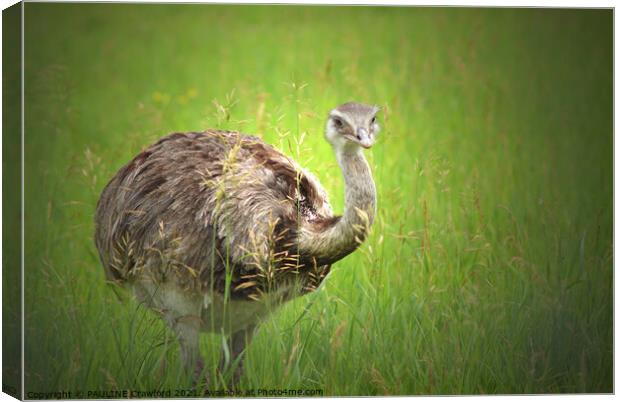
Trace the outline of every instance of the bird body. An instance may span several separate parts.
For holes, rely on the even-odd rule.
[[[97,206],[95,241],[108,280],[130,286],[139,300],[160,313],[177,334],[181,345],[182,359],[187,369],[202,370],[198,348],[198,333],[208,331],[230,335],[233,359],[240,355],[259,321],[275,307],[292,298],[315,290],[329,273],[331,264],[352,252],[364,240],[375,214],[375,189],[370,170],[361,150],[371,145],[378,130],[375,119],[378,108],[349,102],[331,111],[326,129],[326,137],[333,147],[345,179],[345,214],[334,216],[325,192],[315,177],[300,167],[292,160],[258,138],[231,131],[212,130],[168,135],[143,151],[122,167],[104,189]],[[234,377],[240,375],[240,363]]]
[[[300,168],[290,159],[257,138],[238,133],[212,130],[200,133],[176,133],[163,138],[137,156],[120,171],[104,190],[100,199],[97,218],[100,226],[96,239],[109,280],[130,280],[145,275],[159,283],[173,276],[180,286],[202,292],[213,291],[223,294],[228,291],[232,300],[257,299],[271,286],[282,285],[266,276],[286,275],[295,268],[303,268],[291,245],[301,219],[308,223],[318,223],[333,216],[324,191],[316,179]],[[309,279],[306,285],[310,291],[320,282],[321,276],[314,282]],[[227,266],[230,276],[228,290],[226,285]],[[278,272],[267,272],[271,267]]]

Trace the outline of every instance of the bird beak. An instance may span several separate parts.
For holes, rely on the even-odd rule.
[[[360,145],[366,149],[370,148],[373,144],[373,140],[367,129],[365,128],[359,127],[361,128],[358,128],[356,133],[356,137]]]

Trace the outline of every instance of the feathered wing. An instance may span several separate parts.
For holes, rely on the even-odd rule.
[[[160,281],[170,277],[188,286],[210,287],[223,293],[227,288],[233,298],[256,298],[290,278],[299,277],[306,292],[317,286],[329,270],[329,266],[317,267],[298,255],[296,248],[296,232],[300,224],[332,219],[332,212],[323,189],[315,178],[301,169],[291,160],[257,138],[231,132],[210,131],[203,133],[178,133],[165,137],[141,153],[120,170],[104,190],[98,204],[96,219],[96,243],[109,280],[121,281],[145,275],[154,276]]]

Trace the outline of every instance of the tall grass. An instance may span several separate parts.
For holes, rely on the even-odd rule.
[[[258,134],[316,174],[328,191],[335,211],[343,211],[343,182],[331,150],[321,135],[327,110],[349,99],[381,105],[383,132],[374,148],[367,152],[378,188],[378,214],[371,236],[358,251],[338,263],[319,291],[287,304],[264,322],[248,351],[241,388],[321,388],[326,395],[354,395],[612,392],[612,12],[608,10],[468,9],[345,7],[64,4],[26,3],[26,324],[26,391],[87,390],[179,389],[191,383],[179,370],[178,349],[172,334],[157,316],[107,285],[92,241],[94,209],[101,189],[121,165],[150,143],[169,132],[222,128]],[[220,340],[204,334],[201,346],[208,361],[215,364]]]

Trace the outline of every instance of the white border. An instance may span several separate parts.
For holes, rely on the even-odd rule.
[[[422,2],[416,1],[394,0],[383,1],[379,0],[340,0],[336,1],[322,0],[311,0],[307,1],[295,0],[273,0],[269,1],[259,0],[245,0],[237,2],[231,0],[209,1],[202,2],[177,0],[161,1],[144,1],[134,0],[130,3],[192,3],[215,4],[271,4],[362,5],[423,6],[483,7],[546,7],[569,8],[615,8],[616,1],[583,1],[569,0],[511,1],[507,0],[499,1],[486,0],[470,1],[437,1],[427,0]],[[21,102],[21,178],[22,182],[21,195],[21,271],[21,302],[22,320],[21,324],[22,332],[21,354],[22,364],[22,396],[25,388],[24,368],[25,360],[23,339],[25,335],[24,319],[24,240],[25,222],[24,209],[25,161],[24,142],[25,118],[24,90],[25,86],[23,70],[24,66],[24,4],[22,4],[22,14],[21,63],[22,67],[21,86],[22,95]],[[619,183],[616,171],[615,157],[618,145],[615,139],[615,124],[618,113],[618,107],[615,101],[616,85],[615,77],[618,71],[618,67],[615,61],[615,48],[619,38],[615,26],[615,14],[614,17],[614,150],[614,190]],[[557,395],[543,396],[545,400],[581,401],[585,394],[577,395]],[[522,396],[491,396],[496,401],[518,401],[531,398],[531,394]],[[615,323],[619,315],[615,302],[615,291],[619,282],[614,272],[614,335],[615,335]],[[588,399],[600,400],[615,399],[615,395],[587,395]],[[616,200],[614,191],[614,249],[618,251],[615,234],[619,226],[615,218]],[[452,400],[456,397],[415,397],[416,400]],[[0,0],[0,4],[3,10],[17,2],[9,0]],[[614,391],[619,379],[619,375],[615,369],[615,352],[614,354]],[[0,401],[15,401],[12,397],[0,393]],[[69,0],[65,2],[104,2],[89,0]],[[476,400],[482,400],[486,396],[474,396],[465,398]],[[303,398],[308,401],[317,401],[324,398]],[[267,401],[272,399],[253,399],[253,401]],[[617,257],[614,252],[614,269],[616,265]],[[393,397],[401,399],[408,399],[413,397]],[[2,22],[0,18],[0,39]],[[38,0],[29,0],[28,2],[38,2]],[[614,336],[614,353],[616,337]],[[0,142],[0,152],[3,147]],[[0,297],[2,292],[0,286]],[[0,196],[0,206],[2,205]],[[2,169],[0,165],[0,174]]]

